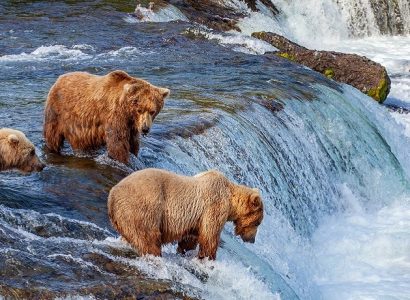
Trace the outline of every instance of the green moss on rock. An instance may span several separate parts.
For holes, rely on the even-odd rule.
[[[331,68],[327,68],[326,70],[325,68],[324,74],[325,76],[331,79],[334,77],[335,73],[333,69]]]
[[[295,56],[293,54],[286,52],[280,52],[276,54],[277,56],[293,61],[295,61]]]
[[[384,75],[380,80],[377,86],[378,87],[371,88],[368,92],[367,94],[374,99],[380,103],[382,103],[387,97],[389,90],[389,80],[387,80],[388,76],[385,72]]]

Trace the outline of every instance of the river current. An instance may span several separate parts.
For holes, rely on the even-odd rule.
[[[126,2],[104,1],[4,1],[0,6],[0,127],[11,127],[24,131],[33,142],[47,166],[43,172],[26,175],[14,172],[0,173],[0,295],[17,295],[23,291],[34,298],[46,290],[53,297],[99,299],[141,285],[152,291],[170,288],[173,292],[204,299],[410,299],[410,133],[407,115],[394,112],[380,105],[353,88],[336,83],[308,69],[285,60],[262,54],[273,49],[270,45],[250,38],[247,34],[217,33],[188,22],[179,11],[172,9],[158,14],[150,13],[153,22],[140,22],[128,14],[135,8]],[[218,169],[236,182],[260,188],[265,204],[265,217],[254,244],[246,244],[233,235],[233,224],[227,224],[223,232],[221,245],[216,262],[200,262],[195,257],[195,250],[185,258],[175,254],[176,245],[164,245],[162,258],[136,257],[131,248],[122,242],[109,224],[106,206],[108,190],[131,171],[147,167],[156,167],[190,175],[212,168]],[[59,75],[72,71],[85,71],[102,74],[121,68],[132,75],[171,89],[171,95],[156,120],[149,136],[142,138],[140,157],[133,157],[130,167],[109,160],[104,149],[92,154],[74,154],[67,144],[61,156],[46,153],[42,136],[42,119],[44,104],[49,89]],[[313,37],[304,44],[320,48],[365,54],[386,65],[393,83],[387,104],[406,106],[409,102],[409,37],[377,37],[352,40],[342,36],[319,44]],[[242,26],[280,28],[281,21],[256,16],[254,20],[244,20]],[[287,34],[303,43],[301,36],[288,25]]]

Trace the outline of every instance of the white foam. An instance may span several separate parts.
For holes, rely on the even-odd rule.
[[[105,53],[98,54],[97,58],[106,58],[110,59],[115,60],[119,58],[131,58],[135,56],[138,56],[147,54],[151,54],[154,52],[149,52],[143,51],[135,47],[130,46],[126,46],[116,50],[112,50]]]
[[[127,15],[123,20],[129,23],[150,22],[168,22],[180,20],[183,21],[188,21],[187,17],[178,9],[174,6],[169,4],[165,7],[161,8],[156,12],[150,8],[145,8],[138,5],[135,10],[135,15]]]
[[[317,268],[313,275],[314,280],[320,287],[325,299],[409,299],[410,291],[410,198],[398,200],[392,204],[373,212],[366,212],[363,208],[358,211],[326,219],[315,233],[312,242],[314,252],[317,257]],[[354,198],[354,193],[349,194]],[[353,199],[354,203],[359,201]]]
[[[172,245],[163,246],[163,257],[144,256],[133,259],[122,258],[110,255],[97,249],[94,250],[95,252],[126,264],[137,268],[147,276],[158,279],[168,280],[176,284],[188,285],[194,288],[189,291],[192,296],[200,297],[204,299],[267,299],[280,300],[279,294],[271,292],[268,286],[249,269],[244,266],[241,262],[235,260],[227,253],[222,250],[217,251],[219,256],[218,261],[201,261],[193,257],[197,252],[191,252],[189,256],[185,258],[175,253],[177,248]]]
[[[403,113],[395,112],[391,112],[391,114],[393,117],[397,122],[398,123],[404,126],[404,134],[408,137],[410,138],[410,113]]]
[[[242,52],[248,54],[263,54],[267,52],[273,51],[277,51],[277,49],[268,43],[261,40],[244,35],[236,32],[220,33],[216,33],[212,31],[204,29],[192,29],[189,31],[195,35],[202,36],[210,40],[215,40],[222,45],[231,47],[233,51]]]
[[[30,61],[40,61],[52,59],[67,60],[80,60],[90,58],[91,56],[81,51],[80,48],[68,48],[63,45],[53,45],[51,46],[42,46],[29,53],[28,54],[24,52],[19,54],[5,55],[0,57],[0,62],[14,62],[23,61],[21,62]]]
[[[241,30],[242,33],[246,35],[250,35],[254,32],[264,31],[273,32],[284,35],[286,33],[283,28],[272,14],[266,14],[259,12],[250,12],[248,16],[240,20],[237,25]]]
[[[153,51],[143,51],[135,47],[129,46],[122,47],[118,49],[112,50],[104,53],[96,54],[96,50],[93,46],[85,44],[80,44],[69,47],[63,45],[41,46],[30,53],[26,53],[24,52],[19,54],[5,55],[0,57],[0,62],[14,62],[55,61],[73,61],[84,60],[101,59],[114,60],[124,58],[131,58],[143,55],[148,55],[154,53]]]

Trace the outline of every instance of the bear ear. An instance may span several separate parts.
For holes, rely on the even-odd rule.
[[[7,139],[8,139],[8,142],[13,145],[17,145],[19,142],[19,138],[14,134],[10,134]]]
[[[159,92],[160,92],[164,99],[169,96],[170,92],[170,90],[166,88],[159,88]]]
[[[132,78],[124,71],[120,70],[116,70],[110,73],[107,75],[114,79],[118,81],[123,81],[121,80]]]
[[[260,208],[261,204],[261,199],[259,193],[253,193],[249,198],[250,207],[254,210],[256,210]]]
[[[128,83],[123,86],[124,90],[127,94],[132,95],[136,94],[137,92],[138,91],[143,89],[145,84],[142,82],[136,82],[128,84]]]

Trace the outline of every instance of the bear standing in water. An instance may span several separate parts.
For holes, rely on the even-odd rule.
[[[133,173],[114,186],[110,192],[108,200],[108,211],[110,219],[114,227],[137,251],[139,255],[149,254],[160,256],[162,244],[178,241],[178,253],[184,253],[189,250],[194,250],[199,243],[199,258],[207,257],[215,260],[222,230],[227,220],[235,223],[235,233],[240,236],[246,242],[254,242],[258,228],[263,218],[263,204],[258,190],[230,182],[221,172],[211,170],[192,177],[178,175],[164,170],[156,169],[146,169]]]
[[[74,150],[88,151],[106,145],[110,157],[126,164],[129,159],[129,151],[136,155],[139,151],[139,142],[140,134],[148,134],[153,121],[163,107],[165,99],[170,93],[169,89],[157,87],[141,79],[132,77],[125,72],[117,70],[103,76],[98,76],[83,72],[74,72],[60,76],[49,92],[45,107],[44,126],[44,136],[48,149],[53,152],[59,152],[66,138]]]
[[[34,146],[21,131],[16,130],[8,128],[0,128],[0,171],[12,169],[17,169],[21,171],[26,172],[41,171],[45,166],[39,159],[35,152],[35,148]]]

